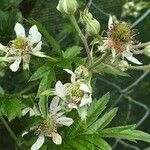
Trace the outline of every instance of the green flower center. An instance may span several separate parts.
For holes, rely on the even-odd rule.
[[[39,125],[38,130],[35,132],[38,134],[43,134],[43,135],[51,137],[52,132],[56,132],[57,130],[57,125],[55,119],[51,117],[47,117],[42,123],[43,124]]]
[[[14,48],[19,49],[26,49],[27,45],[28,47],[28,41],[24,38],[20,37],[16,39],[13,41],[13,44]]]
[[[67,92],[69,96],[70,101],[73,102],[77,103],[81,101],[82,97],[84,96],[84,92],[80,90],[80,84],[79,83],[75,83],[71,85],[70,85],[67,90],[69,92]]]
[[[128,24],[124,22],[120,22],[118,23],[113,25],[113,27],[110,32],[110,34],[111,38],[115,41],[119,41],[125,43],[127,43],[131,41],[132,39],[132,32],[130,28],[129,24]]]

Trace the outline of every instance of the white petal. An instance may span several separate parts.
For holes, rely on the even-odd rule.
[[[21,135],[22,137],[26,135],[27,134],[29,133],[26,131],[24,131]]]
[[[81,90],[87,93],[91,93],[90,89],[89,88],[86,84],[82,83],[80,86],[80,90]]]
[[[43,135],[39,136],[36,142],[32,145],[31,150],[36,150],[40,149],[40,147],[44,144],[44,140],[45,140]]]
[[[19,66],[21,62],[21,57],[17,57],[13,64],[11,64],[9,68],[14,72],[16,72],[19,68]]]
[[[39,31],[38,30],[36,25],[34,25],[30,28],[29,32],[29,36],[28,37],[31,41],[32,44],[37,43],[41,40],[41,35]]]
[[[80,107],[84,106],[91,103],[92,101],[91,97],[87,97],[89,98],[82,98],[81,102],[79,106]]]
[[[41,50],[42,42],[41,40],[32,50],[33,53],[35,53]]]
[[[77,109],[77,105],[73,103],[69,103],[68,106],[71,110],[72,108]]]
[[[26,115],[30,110],[29,106],[28,108],[23,109],[22,112],[22,116]]]
[[[65,71],[71,75],[71,82],[75,82],[76,77],[75,73],[68,69],[64,69]]]
[[[17,37],[25,37],[25,30],[23,26],[19,23],[17,22],[14,29],[16,33]]]
[[[53,132],[52,135],[52,139],[55,144],[60,145],[62,143],[62,139],[60,135],[57,133]]]
[[[43,58],[49,58],[49,56],[48,56],[43,52],[38,51],[34,53],[31,53],[32,55]]]
[[[53,115],[57,113],[61,108],[59,105],[59,100],[61,99],[57,96],[55,96],[52,100],[50,104],[50,115]]]
[[[57,123],[62,125],[69,126],[73,123],[73,119],[72,118],[68,118],[68,117],[63,116],[57,119]]]
[[[56,95],[62,98],[65,97],[65,89],[62,83],[60,82],[62,81],[57,81],[56,85],[55,86]]]
[[[108,25],[108,29],[111,29],[113,24],[113,19],[110,15],[109,18]]]
[[[29,70],[29,65],[30,59],[30,55],[26,55],[24,56],[23,57],[23,70]]]
[[[130,52],[124,51],[122,54],[125,58],[131,62],[136,64],[141,65],[142,63],[134,57],[133,58],[133,54]]]

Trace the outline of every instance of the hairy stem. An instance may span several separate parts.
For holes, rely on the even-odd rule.
[[[91,70],[93,69],[106,59],[109,55],[110,53],[111,52],[107,51],[101,56],[101,58],[97,60],[94,64],[89,67],[90,71]]]
[[[71,15],[69,16],[71,21],[73,24],[81,39],[85,47],[86,51],[89,61],[89,66],[93,64],[93,62],[89,47],[85,36],[83,34],[78,25],[74,15]]]
[[[127,69],[136,70],[149,70],[150,72],[150,63],[149,65],[139,66],[128,66]]]

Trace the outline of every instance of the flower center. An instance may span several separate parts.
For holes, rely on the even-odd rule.
[[[84,95],[83,91],[80,90],[80,84],[78,83],[76,83],[72,84],[69,88],[69,92],[68,92],[71,103],[72,101],[76,103],[80,102],[82,98]]]
[[[38,130],[35,132],[38,134],[43,134],[43,135],[51,137],[52,135],[51,136],[52,132],[56,132],[57,130],[57,125],[55,119],[52,117],[48,117],[41,123],[43,124],[39,125]]]
[[[18,53],[22,55],[29,53],[31,50],[30,45],[29,47],[28,39],[26,38],[19,37],[17,38],[16,39],[12,41],[12,45],[9,47],[12,47],[15,54]]]
[[[130,28],[129,24],[128,24],[124,22],[120,22],[118,23],[113,25],[113,27],[110,31],[109,33],[111,38],[112,38],[112,40],[117,41],[124,42],[122,43],[127,43],[131,41],[132,39],[132,32]]]

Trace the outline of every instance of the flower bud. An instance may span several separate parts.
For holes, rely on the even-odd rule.
[[[127,71],[127,67],[129,66],[128,62],[124,60],[120,61],[119,64],[120,70],[125,71]]]
[[[91,19],[87,24],[86,27],[86,31],[87,31],[89,35],[94,35],[98,34],[100,30],[100,26],[99,22],[95,19]]]
[[[100,29],[100,23],[94,18],[93,17],[91,13],[87,11],[89,10],[86,9],[82,12],[80,12],[80,20],[84,25],[85,23],[87,33],[90,35],[95,35],[99,33]]]
[[[78,79],[83,79],[88,80],[90,76],[88,69],[86,68],[82,65],[81,65],[77,68],[76,68],[75,72],[77,80]]]
[[[146,56],[150,57],[150,45],[146,47],[145,46],[144,53]]]
[[[59,2],[57,6],[57,10],[61,12],[62,13],[70,14],[74,14],[76,11],[78,7],[78,4],[76,0],[59,0]]]

